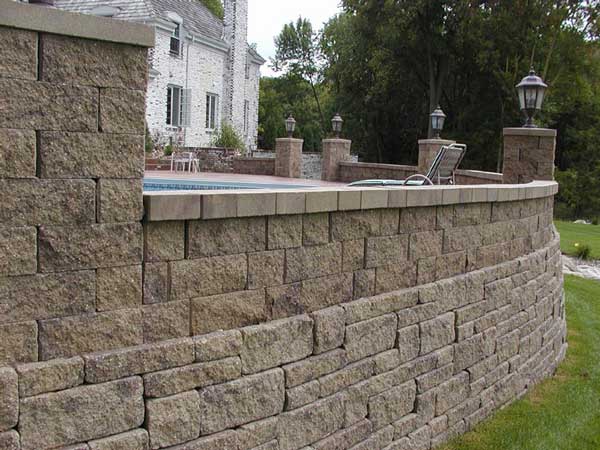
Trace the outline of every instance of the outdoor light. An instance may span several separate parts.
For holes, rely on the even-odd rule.
[[[516,86],[517,90],[521,109],[527,117],[524,127],[529,128],[536,128],[533,118],[537,112],[541,110],[546,90],[548,86],[544,82],[536,73],[532,67],[528,75]]]
[[[434,133],[434,138],[438,139],[440,138],[440,134],[443,129],[446,117],[447,117],[441,109],[439,104],[436,109],[432,112],[430,116],[431,120],[431,126]]]
[[[285,124],[287,133],[289,138],[292,138],[295,128],[296,124],[296,120],[293,117],[291,113],[287,119],[286,118]]]
[[[336,137],[336,138],[340,138],[340,135],[342,130],[343,120],[339,114],[340,113],[336,113],[332,120],[331,119],[332,127],[333,131]]]

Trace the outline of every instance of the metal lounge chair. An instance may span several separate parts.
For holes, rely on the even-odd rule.
[[[455,172],[462,160],[466,152],[467,146],[463,144],[452,144],[447,146],[442,146],[433,161],[427,174],[425,175],[419,174],[415,174],[404,180],[388,180],[382,179],[364,180],[353,182],[348,186],[357,187],[398,186],[418,186],[439,184],[455,184]]]

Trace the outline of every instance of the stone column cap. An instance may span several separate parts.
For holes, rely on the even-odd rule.
[[[337,143],[335,142],[344,143],[351,143],[352,141],[347,139],[337,138],[327,138],[322,140],[323,143]]]
[[[456,143],[456,141],[452,140],[441,139],[437,139],[433,138],[435,139],[422,139],[418,140],[418,144],[433,144],[446,145]]]
[[[305,140],[301,139],[293,138],[284,137],[286,138],[278,138],[277,137],[276,142],[285,142],[283,141],[292,142],[301,143]]]
[[[521,127],[517,128],[503,128],[503,136],[525,136],[548,137],[557,137],[557,130],[553,129],[539,128],[530,128]]]

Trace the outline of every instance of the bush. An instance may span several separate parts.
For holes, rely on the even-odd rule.
[[[589,260],[591,257],[591,248],[589,245],[576,243],[574,244],[575,248],[575,253],[577,257],[583,260]]]
[[[145,138],[145,152],[149,154],[154,150],[154,142],[150,133],[147,126],[146,125]]]
[[[173,146],[170,144],[169,144],[164,147],[164,155],[167,156],[171,156],[173,152]]]
[[[594,225],[598,225],[600,220],[598,217],[596,217],[592,219],[591,224]]]
[[[211,143],[214,147],[227,148],[241,150],[245,150],[245,145],[241,137],[237,134],[235,130],[230,124],[224,124],[214,137]]]

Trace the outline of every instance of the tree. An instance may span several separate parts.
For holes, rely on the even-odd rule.
[[[223,19],[224,15],[224,10],[223,5],[221,0],[198,0],[200,1],[217,17],[221,19]]]

